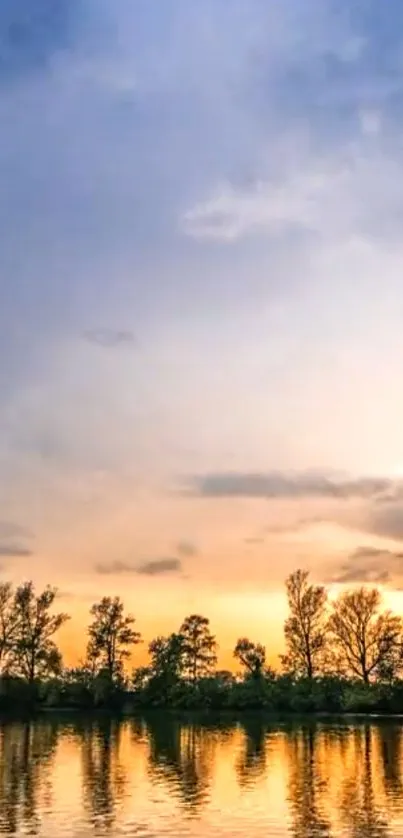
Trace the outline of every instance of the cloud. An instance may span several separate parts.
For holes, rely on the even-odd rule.
[[[94,569],[97,574],[102,575],[115,575],[135,573],[137,572],[137,568],[135,565],[117,560],[109,562],[100,562],[95,565]]]
[[[80,4],[77,0],[59,0],[55,3],[51,0],[37,0],[33,3],[29,0],[2,0],[0,7],[0,43],[2,78],[3,83],[12,80],[16,80],[28,74],[46,68],[56,52],[66,48],[74,27],[75,17]]]
[[[0,539],[27,538],[32,538],[33,536],[32,532],[25,527],[17,523],[10,521],[0,520]]]
[[[182,569],[182,564],[179,558],[167,558],[165,559],[160,559],[148,561],[137,567],[136,572],[141,575],[154,576],[163,575],[169,573],[179,573]]]
[[[33,538],[32,532],[25,527],[15,522],[6,520],[0,520],[0,556],[8,558],[29,557],[33,555],[33,551],[23,543]]]
[[[365,516],[363,528],[377,536],[399,540],[403,540],[403,505],[393,499],[393,494],[391,499],[384,503],[379,503],[369,509]]]
[[[337,571],[330,577],[329,582],[341,584],[358,583],[389,584],[393,585],[394,580],[400,580],[403,575],[403,552],[397,552],[386,549],[369,546],[360,546],[353,551],[342,563]]]
[[[199,551],[196,545],[192,541],[186,540],[180,540],[176,546],[177,551],[180,556],[184,558],[191,558],[197,556]]]
[[[17,544],[0,543],[0,556],[9,558],[20,557],[29,557],[33,555],[33,551],[21,545]]]
[[[377,499],[392,490],[402,490],[401,482],[396,483],[384,477],[341,478],[316,471],[290,472],[271,471],[267,472],[213,472],[197,476],[190,480],[187,492],[198,496],[214,498],[291,498],[312,497],[320,497],[341,500],[353,498],[366,499]]]
[[[91,343],[107,348],[113,348],[126,345],[136,345],[136,340],[133,332],[129,330],[117,330],[109,328],[98,328],[84,331],[84,338]]]
[[[252,233],[262,232],[277,236],[287,232],[300,231],[304,233],[313,233],[324,239],[334,240],[351,237],[352,231],[357,235],[375,234],[378,208],[371,199],[372,194],[378,194],[384,216],[392,219],[401,205],[394,180],[401,170],[401,164],[380,154],[377,149],[358,155],[356,149],[343,144],[335,152],[331,149],[321,158],[312,158],[309,151],[280,175],[275,172],[244,187],[228,182],[217,187],[211,197],[196,204],[184,214],[180,224],[184,233],[196,239],[208,239],[225,242],[232,242]],[[375,117],[367,114],[362,125],[366,134],[375,133]]]
[[[115,561],[96,564],[94,570],[100,575],[114,575],[135,574],[149,576],[154,576],[163,575],[169,573],[179,573],[182,569],[182,564],[179,558],[164,558],[146,561],[140,564],[133,564],[120,561]]]

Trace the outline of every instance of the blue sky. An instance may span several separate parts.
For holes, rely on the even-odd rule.
[[[14,578],[29,573],[41,581],[52,573],[65,590],[93,590],[96,564],[110,562],[120,585],[126,568],[166,559],[173,569],[183,539],[195,544],[203,561],[183,556],[184,573],[175,592],[192,600],[192,583],[220,592],[229,584],[278,584],[282,574],[270,556],[280,547],[276,541],[245,557],[243,543],[280,515],[293,526],[306,512],[316,518],[311,492],[285,510],[244,491],[240,498],[190,498],[179,488],[206,475],[234,474],[248,488],[250,474],[298,474],[342,472],[354,478],[380,474],[398,484],[403,472],[403,369],[402,132],[403,8],[399,2],[309,0],[167,0],[159,4],[143,0],[3,0],[0,11],[0,401],[1,544],[5,571]],[[370,537],[403,538],[403,509],[396,495],[382,512],[360,496],[360,508],[321,511],[333,524],[289,548],[290,564],[310,553],[362,548]]]

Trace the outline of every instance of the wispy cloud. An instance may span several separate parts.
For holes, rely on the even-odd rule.
[[[137,567],[136,572],[141,575],[152,576],[158,576],[160,575],[180,573],[182,570],[182,564],[179,558],[164,558],[162,559],[158,559],[145,562]]]
[[[8,558],[29,557],[33,555],[33,551],[30,549],[21,545],[12,543],[0,543],[0,556]]]
[[[392,495],[391,499],[383,503],[379,503],[371,507],[365,512],[362,527],[367,531],[377,536],[399,541],[403,540],[403,502],[396,501]]]
[[[396,583],[403,578],[403,552],[397,552],[386,549],[369,546],[360,546],[348,555],[342,562],[339,567],[329,579],[331,583],[345,584],[364,583],[381,584]]]
[[[199,552],[197,545],[193,542],[189,540],[184,539],[177,542],[176,548],[178,555],[184,558],[192,558],[197,556]]]
[[[97,328],[84,331],[84,338],[91,343],[107,348],[114,348],[120,346],[137,346],[135,335],[131,330],[117,330],[110,328]]]
[[[187,492],[198,496],[216,498],[235,497],[264,498],[286,498],[319,497],[341,500],[350,498],[369,499],[378,499],[393,489],[402,491],[403,484],[384,477],[365,477],[357,478],[339,477],[317,471],[289,472],[274,471],[270,472],[214,472],[194,477],[189,483]]]
[[[396,178],[402,170],[402,161],[383,155],[378,148],[367,149],[365,153],[347,144],[338,149],[337,155],[332,154],[322,161],[312,160],[308,154],[293,165],[279,178],[278,174],[242,188],[230,183],[219,186],[211,197],[197,204],[182,217],[182,230],[194,238],[231,242],[253,232],[264,232],[275,235],[297,230],[315,234],[328,239],[349,238],[353,235],[376,235],[380,209],[385,221],[393,223],[397,213],[403,210],[403,201],[396,187]],[[368,113],[362,124],[366,134],[375,129],[375,117],[371,122]],[[370,196],[378,194],[378,205],[374,204]]]
[[[6,558],[30,557],[35,554],[32,549],[27,545],[33,540],[33,533],[26,527],[15,522],[6,520],[0,520],[0,556]]]
[[[94,569],[97,574],[102,575],[116,575],[135,574],[147,576],[157,576],[172,573],[179,573],[182,569],[182,564],[179,558],[163,558],[159,559],[149,560],[139,564],[129,563],[117,561],[97,563]]]
[[[33,533],[29,529],[24,526],[12,521],[0,520],[0,539],[8,539],[19,538],[30,539],[33,537]]]
[[[117,560],[107,562],[101,562],[97,563],[94,567],[95,572],[100,575],[120,575],[136,573],[137,571],[137,566],[133,564]]]

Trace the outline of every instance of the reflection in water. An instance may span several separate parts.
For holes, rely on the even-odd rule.
[[[323,767],[319,751],[319,737],[315,726],[310,726],[289,731],[287,738],[287,749],[289,760],[289,790],[290,812],[293,826],[292,833],[295,838],[316,838],[316,836],[331,836],[331,828],[329,820],[325,814],[326,808],[326,798],[328,787],[328,781],[323,772]]]
[[[239,755],[236,762],[236,769],[239,783],[241,788],[249,786],[265,773],[266,767],[266,739],[267,727],[263,722],[260,717],[255,718],[251,717],[244,720],[242,725],[244,732],[244,746]]]
[[[0,726],[0,835],[84,838],[96,835],[136,835],[145,838],[188,836],[205,836],[262,838],[267,835],[300,838],[403,838],[402,727],[397,724],[314,724],[277,726],[256,718],[245,718],[242,724],[226,725],[183,724],[167,716],[154,716],[152,720],[68,722],[62,720]]]
[[[380,726],[378,730],[381,754],[383,775],[383,779],[385,787],[385,792],[389,800],[393,801],[395,812],[397,804],[402,810],[402,801],[403,789],[401,773],[402,753],[402,726],[395,724],[388,723]]]
[[[57,742],[57,727],[53,725],[26,723],[3,725],[0,729],[0,832],[16,834],[23,827],[32,835],[39,834],[40,808],[51,805],[51,792],[50,769]]]
[[[151,776],[163,779],[170,788],[174,796],[179,795],[189,815],[197,815],[207,796],[214,758],[214,738],[207,728],[194,725],[183,726],[177,721],[167,718],[154,718],[152,722],[148,722],[147,729],[149,744],[149,764]]]
[[[384,778],[378,768],[373,745],[373,732],[379,737],[379,728],[374,731],[367,725],[353,732],[353,741],[354,752],[350,770],[347,777],[342,786],[341,805],[342,821],[348,829],[348,835],[352,838],[382,838],[390,834],[385,812],[382,807],[382,800],[385,789],[382,785]],[[379,781],[379,788],[377,788],[377,781]]]
[[[117,802],[122,800],[125,787],[125,771],[119,757],[122,725],[113,720],[105,719],[100,723],[88,726],[80,730],[82,766],[83,805],[89,814],[90,820],[95,828],[101,828],[105,831],[112,829],[114,825]]]

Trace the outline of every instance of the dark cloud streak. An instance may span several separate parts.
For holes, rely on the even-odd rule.
[[[196,545],[191,541],[183,539],[179,541],[176,546],[177,551],[180,556],[184,558],[192,558],[197,556],[199,551]]]
[[[33,555],[33,551],[23,546],[16,544],[12,544],[2,543],[0,546],[0,556],[8,558],[29,557]]]
[[[139,564],[128,563],[116,560],[111,562],[97,563],[94,569],[97,574],[102,575],[117,575],[134,574],[146,576],[157,576],[169,573],[180,573],[182,569],[182,564],[179,558],[165,558],[149,560]]]
[[[118,330],[110,328],[96,328],[85,330],[83,337],[89,342],[104,348],[115,348],[121,346],[137,346],[134,333],[129,330]]]
[[[182,569],[182,564],[179,558],[167,558],[165,559],[159,559],[146,562],[139,566],[136,571],[139,575],[154,576],[163,575],[169,573],[180,573]]]
[[[394,580],[401,580],[403,576],[403,553],[370,546],[359,546],[345,558],[336,572],[329,578],[330,582],[338,584],[388,584],[393,586]]]
[[[306,497],[319,497],[338,500],[357,499],[378,499],[388,493],[399,491],[403,495],[403,485],[384,477],[340,478],[324,472],[311,471],[293,472],[270,471],[266,472],[214,472],[192,477],[184,493],[209,498],[239,498],[296,499]]]

